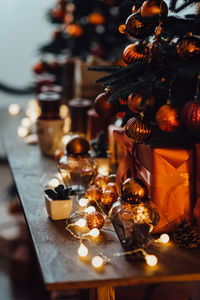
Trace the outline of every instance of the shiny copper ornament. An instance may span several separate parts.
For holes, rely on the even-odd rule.
[[[134,13],[136,14],[131,14],[127,19],[125,23],[126,27],[126,32],[131,36],[137,39],[141,39],[146,38],[149,34],[152,27],[152,25],[148,23],[148,24],[143,21],[140,19],[139,18],[138,13]]]
[[[83,30],[81,26],[77,24],[71,24],[66,27],[66,32],[72,37],[77,38],[83,35]]]
[[[113,103],[109,103],[108,101],[109,97],[106,93],[102,93],[96,97],[94,104],[94,108],[97,114],[104,119],[107,119],[113,117],[117,112],[119,108],[119,104]]]
[[[55,8],[57,9],[53,9],[51,12],[51,15],[56,21],[61,22],[62,22],[65,14],[63,9],[61,8]]]
[[[106,190],[102,193],[101,202],[102,204],[106,206],[110,206],[115,202],[117,201],[117,194],[114,192],[110,190]]]
[[[116,183],[113,182],[109,182],[105,187],[104,191],[109,190],[111,191],[117,195]]]
[[[154,106],[155,102],[155,99],[153,95],[151,94],[148,95],[148,97],[146,97],[140,93],[133,94],[133,93],[129,95],[127,102],[127,104],[130,110],[134,112],[138,112],[143,110],[148,106]],[[143,102],[143,97],[145,97],[145,99]]]
[[[129,120],[126,124],[125,129],[125,134],[135,143],[142,143],[146,141],[150,136],[151,132],[147,123],[134,117],[130,119]]]
[[[101,25],[105,22],[105,19],[103,15],[99,13],[95,12],[94,12],[90,14],[87,19],[88,19],[88,23],[92,24],[90,25],[96,25],[94,26]]]
[[[148,57],[149,51],[148,46],[137,42],[129,45],[124,49],[123,56],[124,61],[128,64],[142,60]]]
[[[90,145],[88,141],[84,138],[78,135],[74,135],[76,136],[72,136],[72,137],[69,142],[68,142],[66,146],[66,150],[68,155],[84,155],[88,154],[90,147]]]
[[[40,75],[38,74],[42,74],[45,70],[45,67],[43,62],[40,62],[36,64],[33,66],[33,71],[34,73]]]
[[[156,114],[156,122],[159,128],[164,131],[169,132],[173,132],[180,128],[181,126],[181,124],[179,116],[179,108],[176,107],[171,104],[167,104],[160,107]]]
[[[190,59],[195,57],[199,55],[200,53],[200,39],[196,37],[192,36],[188,36],[179,40],[177,47],[177,52],[180,57],[184,60]]]
[[[142,201],[143,200],[147,200],[148,194],[148,190],[144,183],[139,179],[129,178],[128,179],[124,181],[121,187],[121,192],[122,200],[131,203],[137,203]]]
[[[95,177],[94,182],[95,186],[102,188],[106,188],[104,187],[108,184],[109,180],[108,176],[104,176],[100,174],[99,174]]]
[[[95,228],[100,229],[104,226],[105,221],[103,215],[101,213],[97,212],[90,212],[92,213],[88,213],[86,217],[86,222],[87,226],[91,229]]]
[[[126,32],[126,26],[127,25],[124,24],[120,25],[118,29],[121,34],[125,34]]]
[[[196,101],[194,100],[186,103],[182,109],[180,115],[181,115],[181,119],[186,127],[187,128],[192,131],[199,131],[200,129],[200,101]]]
[[[148,0],[144,2],[141,8],[141,16],[144,17],[160,17],[158,16],[166,17],[168,14],[168,7],[166,3],[162,0]]]
[[[95,186],[90,186],[92,187],[87,188],[85,196],[89,201],[90,202],[95,202],[100,200],[102,195],[102,190],[99,188]]]

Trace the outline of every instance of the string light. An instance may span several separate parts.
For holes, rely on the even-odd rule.
[[[88,249],[81,241],[81,243],[78,249],[78,255],[81,257],[86,257],[88,254]]]
[[[58,186],[60,182],[59,182],[58,178],[54,178],[52,179],[48,182],[49,183],[47,184],[53,188],[57,187]]]
[[[80,198],[79,203],[80,206],[83,207],[87,206],[88,203],[88,199],[84,198]]]
[[[22,138],[25,138],[28,134],[29,132],[27,128],[22,126],[20,126],[19,128],[18,126],[17,132],[18,136]]]
[[[100,233],[99,229],[95,228],[94,228],[87,234],[95,238],[96,237],[98,237]]]
[[[20,108],[19,104],[13,103],[15,104],[10,104],[8,108],[9,114],[14,116],[19,114],[20,110]]]
[[[64,135],[62,138],[62,143],[65,147],[71,138],[71,136],[69,135]]]
[[[168,234],[162,234],[160,237],[159,241],[162,243],[164,243],[164,244],[169,242],[170,238]]]
[[[87,214],[88,213],[95,212],[96,210],[94,206],[90,206],[88,207],[84,210]]]
[[[86,225],[86,223],[85,219],[79,219],[79,220],[75,222],[75,226],[76,225],[82,228]]]
[[[101,166],[98,168],[98,172],[100,175],[107,176],[109,175],[109,167],[107,166]]]
[[[23,119],[22,117],[21,124],[22,126],[28,128],[30,127],[32,123],[30,119],[28,117],[24,117]]]
[[[102,267],[104,263],[104,259],[100,256],[96,256],[92,258],[92,263],[93,267],[98,268]]]
[[[156,265],[157,265],[158,260],[156,256],[154,255],[147,255],[149,254],[145,255],[145,259],[147,264],[152,267]]]

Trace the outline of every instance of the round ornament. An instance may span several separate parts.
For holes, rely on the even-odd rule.
[[[103,15],[99,13],[95,12],[94,12],[90,14],[87,19],[88,19],[88,23],[95,26],[102,25],[105,21],[105,19]]]
[[[64,15],[64,10],[63,12],[62,8],[57,8],[53,10],[52,9],[51,14],[52,18],[56,20],[55,21],[59,22],[59,23],[63,21]]]
[[[162,0],[148,0],[144,2],[141,8],[141,16],[144,17],[160,17],[158,16],[166,17],[168,14],[168,8],[166,3]]]
[[[196,101],[195,100],[191,101],[188,101],[184,106],[181,111],[180,116],[181,114],[181,119],[186,127],[187,128],[192,131],[199,131],[200,129],[200,101]]]
[[[156,114],[156,122],[159,128],[163,131],[169,132],[173,132],[180,128],[181,126],[181,124],[179,116],[179,109],[176,107],[170,104],[167,104],[160,107]]]
[[[177,47],[177,52],[180,57],[184,60],[185,60],[189,59],[194,58],[200,54],[200,39],[196,37],[192,36],[188,36],[179,40]]]
[[[110,190],[106,190],[102,193],[101,202],[102,204],[106,206],[110,206],[115,202],[117,201],[117,194],[114,192]]]
[[[112,117],[117,113],[119,105],[115,103],[110,104],[108,101],[109,97],[106,93],[102,93],[96,97],[94,104],[94,108],[97,114],[101,117],[105,119],[111,118]]]
[[[108,184],[109,180],[108,176],[104,176],[100,174],[98,174],[95,178],[94,180],[95,186],[102,188],[106,188],[104,187]]]
[[[126,32],[126,25],[125,24],[121,24],[118,29],[121,34],[125,34]]]
[[[44,63],[42,62],[40,62],[36,64],[33,66],[33,71],[34,73],[40,75],[38,74],[42,74],[45,70]]]
[[[74,38],[77,38],[83,35],[83,30],[81,26],[77,24],[71,24],[67,26],[66,31],[69,35],[70,36]]]
[[[151,94],[148,95],[139,93],[133,94],[133,93],[129,95],[127,102],[127,104],[129,108],[132,112],[136,112],[136,113],[143,110],[148,106],[154,106],[155,102],[155,99],[153,95]]]
[[[137,203],[147,199],[148,195],[148,190],[144,183],[139,179],[129,178],[128,179],[124,181],[121,187],[121,190],[122,200],[131,203]]]
[[[99,188],[95,186],[90,186],[92,187],[89,187],[86,191],[85,197],[90,201],[88,202],[95,202],[100,200],[102,195],[102,190]]]
[[[104,218],[102,214],[98,212],[90,212],[92,213],[88,213],[86,217],[86,222],[87,226],[91,229],[95,228],[100,229],[104,226],[104,222],[105,222]]]
[[[147,140],[150,136],[151,132],[147,123],[134,117],[130,119],[129,120],[126,124],[125,128],[125,132],[128,137],[129,138],[135,143],[142,143]]]
[[[72,136],[72,137],[69,142],[68,142],[66,146],[66,150],[68,155],[84,155],[88,154],[90,147],[90,145],[88,141],[84,138],[78,135],[74,135],[76,136]]]
[[[144,22],[144,20],[142,20],[140,15],[138,13],[132,14],[127,18],[127,19],[125,23],[126,27],[126,32],[131,36],[134,38],[139,39],[143,39],[147,37],[151,32],[152,34],[152,28],[154,28],[152,24]]]
[[[128,64],[135,62],[140,61],[148,57],[149,51],[148,46],[147,46],[144,44],[136,42],[136,43],[131,44],[129,45],[124,49],[123,56],[124,61]]]
[[[106,185],[105,190],[105,191],[109,190],[116,194],[117,195],[116,183],[112,182],[110,182]]]

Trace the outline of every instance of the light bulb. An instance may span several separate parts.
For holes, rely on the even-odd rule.
[[[85,207],[88,203],[88,199],[84,198],[80,198],[79,203],[79,204],[81,207]]]
[[[78,222],[77,220],[75,224],[80,227],[84,227],[86,224],[86,223],[85,219],[79,219]]]
[[[78,255],[81,257],[86,257],[88,254],[88,248],[82,243],[81,243],[78,249]]]
[[[17,132],[18,136],[22,138],[26,137],[27,136],[29,132],[27,128],[22,126],[20,126],[19,128],[18,126]]]
[[[29,128],[30,127],[32,123],[30,119],[26,117],[24,117],[21,121],[21,125],[24,127]]]
[[[64,118],[62,119],[66,118],[69,113],[69,108],[65,105],[61,105],[60,108],[60,114],[61,118]]]
[[[100,256],[97,256],[93,257],[92,261],[92,265],[96,268],[98,268],[102,267],[104,262],[102,257]]]
[[[100,233],[99,229],[95,228],[93,228],[88,234],[93,237],[98,237]]]
[[[107,176],[109,175],[109,167],[107,166],[101,166],[98,168],[98,172],[100,175]]]
[[[155,266],[157,264],[158,260],[156,256],[154,255],[146,255],[145,257],[146,263],[150,266]]]
[[[170,239],[170,238],[168,234],[162,234],[160,237],[159,241],[162,243],[168,243]]]
[[[96,210],[94,206],[90,206],[86,208],[85,211],[87,213],[95,212]]]
[[[48,185],[52,187],[53,188],[57,187],[59,184],[59,180],[56,178],[51,179],[48,183]]]
[[[62,138],[62,142],[65,147],[71,138],[71,136],[69,135],[64,135]]]
[[[20,108],[19,104],[10,104],[8,108],[9,113],[14,116],[18,114],[19,114],[20,110]]]

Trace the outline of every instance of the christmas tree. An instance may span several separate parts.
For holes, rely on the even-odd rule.
[[[161,145],[180,144],[197,141],[200,137],[199,133],[200,125],[200,95],[199,91],[200,75],[200,14],[197,7],[200,1],[194,0],[183,1],[171,0],[168,7],[164,0],[149,0],[145,1],[135,0],[122,3],[125,24],[119,26],[119,31],[132,38],[133,40],[124,50],[122,56],[127,66],[108,66],[96,68],[95,70],[109,73],[108,75],[98,80],[106,87],[106,92],[97,97],[95,105],[96,110],[102,117],[109,110],[111,115],[117,110],[124,117],[124,121],[126,134],[133,142],[138,143],[144,142],[148,144],[157,146]],[[193,5],[197,12],[180,17],[179,12],[182,16],[185,9]]]

